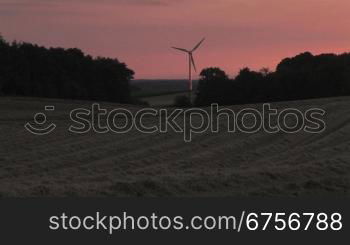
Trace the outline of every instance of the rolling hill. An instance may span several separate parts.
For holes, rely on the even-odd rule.
[[[184,143],[182,135],[171,132],[167,133],[143,134],[135,130],[122,134],[107,133],[99,134],[92,132],[80,135],[69,133],[67,129],[70,123],[69,111],[76,108],[90,108],[92,102],[12,97],[1,97],[0,102],[0,197],[73,196],[92,197],[105,196],[128,197],[175,197],[262,196],[266,197],[277,196],[291,197],[302,196],[350,196],[350,97],[344,97],[275,103],[272,105],[280,110],[292,106],[301,110],[313,107],[318,107],[326,110],[326,131],[321,134],[308,134],[304,132],[293,134],[269,134],[262,132],[251,134],[236,133],[230,134],[224,131],[194,135],[192,143]],[[37,136],[25,131],[23,124],[32,120],[35,113],[42,111],[46,105],[55,105],[55,111],[48,113],[48,119],[57,124],[56,130],[51,134],[44,136]],[[135,112],[141,108],[133,106],[104,103],[100,105],[109,109],[123,107]],[[230,106],[234,111],[247,106]],[[249,107],[260,108],[260,105],[249,105]],[[158,119],[150,116],[148,122]]]

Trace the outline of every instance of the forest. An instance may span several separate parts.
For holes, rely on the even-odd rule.
[[[17,42],[7,43],[0,35],[0,95],[15,96],[45,97],[52,98],[77,99],[106,101],[122,103],[132,103],[132,99],[130,95],[130,87],[129,83],[135,72],[128,68],[126,64],[122,63],[115,59],[99,57],[95,58],[89,55],[85,55],[81,50],[74,48],[69,49],[57,48],[47,48],[28,43]]]
[[[128,68],[126,64],[110,58],[94,57],[85,54],[80,50],[76,48],[65,49],[61,48],[45,48],[34,44],[19,42],[9,43],[0,37],[0,95],[11,96],[23,96],[74,99],[105,101],[128,104],[141,102],[132,96],[130,82],[133,78],[135,72]],[[206,68],[201,71],[195,98],[193,103],[183,96],[175,99],[175,104],[182,105],[208,106],[213,103],[225,105],[255,103],[306,99],[350,95],[350,53],[313,55],[309,51],[293,57],[284,59],[279,63],[274,71],[264,68],[258,71],[254,71],[248,68],[241,69],[236,77],[230,78],[224,71],[217,67]]]
[[[223,105],[255,103],[294,100],[350,95],[350,53],[346,53],[338,55],[334,54],[329,54],[313,55],[309,52],[305,52],[294,57],[283,59],[277,66],[275,71],[264,68],[259,71],[253,71],[248,68],[243,68],[236,77],[230,79],[224,71],[217,67],[207,68],[200,73],[200,77],[195,104],[198,106],[204,106],[216,103]]]

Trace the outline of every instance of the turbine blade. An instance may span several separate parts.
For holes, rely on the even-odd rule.
[[[199,47],[203,42],[205,39],[204,37],[192,50],[192,52],[199,48]]]
[[[197,72],[197,71],[194,59],[192,54],[190,54],[190,58],[195,71]]]
[[[189,51],[185,49],[182,48],[172,47],[173,49],[180,50],[180,51],[188,53]]]

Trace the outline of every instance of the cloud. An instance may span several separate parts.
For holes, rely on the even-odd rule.
[[[174,1],[166,0],[50,0],[52,1],[44,0],[0,0],[0,6],[3,7],[28,7],[38,5],[46,5],[61,4],[70,3],[89,4],[93,3],[94,4],[113,4],[134,5],[143,5],[160,6],[164,6],[169,5],[169,4]]]
[[[162,7],[170,5],[174,1],[166,0],[49,0],[51,1],[45,0],[0,0],[0,16],[8,16],[15,15],[20,12],[31,10],[36,10],[38,8],[49,10],[58,7],[64,7],[67,5],[71,6],[74,5],[84,5],[86,6],[91,4],[106,5],[114,6],[119,5],[127,6]]]

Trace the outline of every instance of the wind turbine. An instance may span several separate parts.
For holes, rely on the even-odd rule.
[[[184,48],[172,47],[172,48],[186,53],[188,54],[189,64],[189,98],[192,103],[192,92],[193,88],[192,83],[192,64],[194,69],[197,72],[195,62],[193,56],[193,52],[198,49],[205,39],[204,37],[192,50],[182,49]]]

